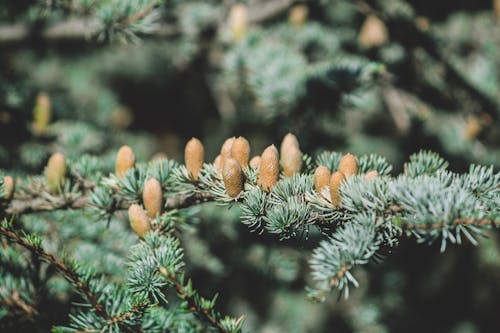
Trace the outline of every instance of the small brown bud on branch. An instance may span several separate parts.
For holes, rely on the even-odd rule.
[[[63,185],[66,174],[66,163],[64,155],[60,153],[54,153],[49,159],[47,165],[45,169],[45,173],[46,183],[49,190],[53,193],[58,193]]]
[[[316,168],[314,175],[314,181],[315,189],[318,194],[322,196],[322,193],[325,187],[329,185],[331,175],[329,169],[326,167],[321,165]]]
[[[143,202],[146,209],[147,215],[151,218],[156,218],[161,212],[163,200],[162,193],[161,184],[154,178],[152,178],[146,181],[144,186],[142,196],[143,194]]]
[[[365,175],[365,180],[370,180],[378,177],[379,175],[377,171],[375,170],[372,170],[368,171]]]
[[[217,158],[215,158],[213,163],[216,171],[218,172],[216,173],[221,173],[222,171],[221,159],[221,155],[220,154],[215,157]]]
[[[300,150],[298,141],[294,134],[288,133],[284,138],[281,145],[280,149],[281,163],[283,167],[283,173],[286,177],[290,177],[294,174],[300,172],[302,167],[302,154]]]
[[[223,179],[227,194],[231,197],[235,198],[243,191],[244,187],[244,178],[241,166],[240,165],[237,160],[233,158],[227,159],[223,169]]]
[[[231,153],[233,144],[235,139],[235,137],[231,137],[231,138],[226,139],[222,146],[221,147],[220,154],[221,158],[220,163],[220,171],[221,173],[226,160],[231,157]]]
[[[258,174],[257,182],[259,186],[261,186],[264,191],[270,191],[275,184],[277,183],[279,175],[279,160],[278,151],[273,144],[265,149],[261,156],[261,161]]]
[[[38,94],[36,99],[35,106],[33,112],[34,120],[33,125],[33,129],[36,134],[43,134],[46,130],[50,122],[51,118],[51,103],[49,95],[44,92]]]
[[[10,200],[13,196],[15,189],[15,183],[14,179],[10,176],[5,176],[3,177],[4,189],[4,197],[5,199]]]
[[[144,210],[140,205],[134,204],[129,207],[128,212],[129,219],[131,227],[134,231],[139,237],[144,238],[151,229],[151,225],[149,219]]]
[[[330,193],[331,201],[332,205],[337,206],[339,206],[341,202],[339,191],[341,184],[344,181],[345,177],[343,173],[339,171],[338,171],[331,174],[329,186],[330,184]]]
[[[204,149],[203,145],[200,140],[196,138],[192,138],[186,145],[185,150],[185,163],[189,173],[193,178],[194,180],[198,180],[199,173],[203,166],[204,160]]]
[[[120,177],[124,177],[129,169],[133,168],[135,165],[135,156],[133,151],[131,147],[124,145],[119,150],[117,154],[115,168],[115,173]]]
[[[254,156],[250,161],[249,163],[250,167],[254,169],[258,169],[260,165],[261,161],[261,157],[259,156]]]
[[[250,156],[250,146],[248,140],[241,136],[234,140],[231,149],[231,157],[235,159],[240,165],[243,169],[247,168]]]
[[[358,172],[358,167],[356,159],[352,154],[348,153],[342,157],[339,164],[338,171],[342,172],[345,176],[346,178],[352,175],[356,175]]]

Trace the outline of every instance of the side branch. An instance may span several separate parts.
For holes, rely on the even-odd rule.
[[[66,265],[54,257],[53,255],[46,252],[39,246],[27,240],[26,238],[19,235],[13,231],[1,225],[0,226],[0,235],[4,235],[8,239],[24,247],[37,255],[37,256],[53,266],[63,274],[67,280],[71,281],[82,294],[84,294],[91,305],[98,314],[107,320],[112,319],[106,311],[103,305],[98,302],[98,298],[91,290],[89,285],[81,279],[78,273],[71,267]]]
[[[66,209],[81,209],[89,206],[89,199],[87,195],[76,193],[66,193],[59,196],[48,195],[32,198],[15,198],[9,202],[5,210],[8,215],[20,215],[38,212],[59,210]],[[207,193],[185,194],[179,194],[175,194],[167,198],[165,205],[166,210],[180,209],[216,200],[214,196]],[[121,202],[116,206],[117,210],[127,210],[131,203],[126,202]]]
[[[484,218],[480,219],[470,218],[457,218],[451,223],[440,222],[434,223],[416,223],[404,222],[402,227],[407,230],[432,230],[441,229],[447,226],[455,227],[460,225],[463,226],[500,226],[500,220],[496,219],[490,219]]]
[[[173,285],[178,293],[187,303],[187,310],[201,317],[207,321],[221,333],[230,333],[221,323],[220,318],[217,317],[221,315],[213,310],[204,308],[199,304],[204,300],[203,298],[199,299],[198,293],[189,292],[179,279],[177,275],[173,273],[168,271],[165,267],[160,267],[160,274],[170,281]],[[237,322],[237,323],[241,321],[244,317],[240,317]]]

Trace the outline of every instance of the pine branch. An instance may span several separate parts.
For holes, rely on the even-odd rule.
[[[0,299],[2,299],[3,303],[13,310],[19,309],[26,314],[26,318],[29,320],[34,320],[34,317],[38,316],[39,312],[33,305],[29,304],[22,299],[18,291],[14,290],[10,292],[2,286],[0,286]]]
[[[48,211],[71,209],[80,209],[89,207],[89,195],[77,193],[66,193],[62,195],[48,195],[44,192],[40,197],[30,198],[15,198],[9,202],[4,211],[9,215],[20,215]],[[178,193],[167,198],[165,205],[166,210],[180,209],[215,200],[214,196],[209,193],[189,193],[191,194]],[[115,210],[126,210],[131,204],[123,201],[114,206]]]
[[[464,92],[468,95],[470,99],[478,103],[477,112],[483,112],[489,115],[493,119],[498,119],[500,106],[495,100],[480,90],[465,78],[450,62],[447,56],[439,50],[438,43],[431,34],[418,28],[415,17],[399,16],[391,16],[386,14],[383,10],[379,10],[376,1],[370,0],[357,1],[358,8],[363,14],[374,13],[383,20],[386,21],[387,25],[390,30],[391,38],[399,42],[408,49],[417,48],[422,48],[432,57],[444,67],[444,76],[447,82],[455,84]],[[445,91],[439,91],[438,95],[445,97],[452,103],[455,99]],[[405,2],[405,6],[407,6],[415,13],[409,2]],[[407,38],[410,34],[412,38]]]
[[[233,330],[229,330],[223,325],[222,321],[223,319],[220,313],[207,307],[203,307],[202,303],[212,303],[215,301],[210,301],[198,295],[197,291],[191,289],[188,292],[187,288],[190,288],[190,280],[188,283],[189,287],[187,287],[182,283],[184,279],[162,267],[160,270],[160,274],[169,280],[173,285],[179,295],[179,297],[187,302],[187,310],[195,314],[208,322],[221,333],[232,333],[241,332],[241,329]],[[242,315],[235,323],[237,327],[243,319]]]
[[[83,280],[81,278],[77,271],[72,267],[57,259],[51,254],[45,252],[38,242],[36,243],[22,236],[5,226],[4,224],[0,226],[0,235],[4,236],[8,239],[22,246],[35,254],[40,258],[54,267],[63,274],[65,278],[69,281],[85,296],[87,300],[98,314],[107,320],[112,319],[109,315],[102,304],[98,301],[98,297],[92,292],[90,286]]]

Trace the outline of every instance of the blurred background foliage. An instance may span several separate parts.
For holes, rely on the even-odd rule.
[[[387,157],[399,173],[408,155],[421,149],[434,150],[450,161],[452,171],[465,171],[471,162],[500,167],[500,1],[317,0],[313,1],[271,0],[227,1],[127,0],[4,0],[0,5],[0,167],[21,176],[41,172],[51,152],[62,151],[71,159],[86,154],[98,156],[104,173],[112,170],[117,148],[123,144],[131,145],[142,162],[161,152],[181,161],[184,143],[194,135],[204,141],[209,161],[215,157],[225,137],[244,134],[252,145],[252,155],[259,154],[269,143],[278,143],[289,130],[298,136],[303,151],[312,154],[324,148],[359,154],[374,152]],[[187,228],[182,236],[191,275],[202,294],[220,293],[221,310],[233,314],[246,313],[245,332],[497,332],[500,326],[500,266],[498,236],[490,233],[479,248],[471,245],[452,247],[443,255],[437,248],[405,243],[384,261],[357,272],[361,285],[347,301],[332,298],[325,304],[313,304],[305,298],[309,246],[299,241],[279,241],[271,236],[251,234],[239,221],[238,207],[228,210],[210,204],[192,210],[195,227]],[[92,222],[88,216],[70,212],[41,214],[46,223],[24,217],[26,227],[44,236],[44,245],[54,253],[64,250],[78,259],[93,264],[97,270],[120,281],[127,250],[137,240],[128,229],[126,219]],[[0,305],[0,327],[1,331],[48,331],[52,325],[65,324],[73,295],[66,280],[47,270],[50,289],[42,291],[37,321],[10,316]],[[16,256],[4,248],[0,257]]]

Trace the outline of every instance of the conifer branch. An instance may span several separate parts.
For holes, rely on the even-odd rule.
[[[106,319],[110,319],[110,318],[103,305],[99,303],[97,296],[91,291],[90,287],[86,282],[82,280],[80,276],[73,267],[67,265],[63,262],[57,259],[51,254],[45,252],[39,243],[35,243],[20,235],[4,225],[0,225],[0,235],[4,236],[8,239],[22,246],[35,254],[44,261],[53,266],[64,275],[66,279],[72,283],[87,299],[97,313]]]
[[[160,270],[160,274],[166,278],[172,283],[180,298],[186,301],[187,303],[186,309],[200,317],[206,321],[220,333],[236,333],[241,331],[240,329],[234,330],[229,330],[220,322],[223,320],[220,313],[213,309],[207,307],[203,307],[202,303],[208,304],[210,301],[198,295],[197,291],[187,287],[181,282],[184,280],[174,273],[169,271],[163,267]],[[243,317],[241,317],[236,322],[237,327]],[[188,283],[190,286],[190,281]],[[187,290],[189,288],[192,290]]]

